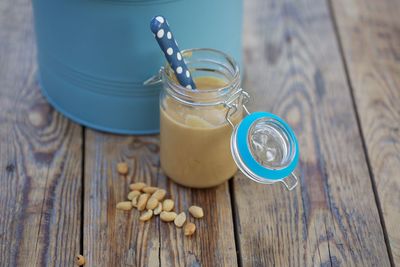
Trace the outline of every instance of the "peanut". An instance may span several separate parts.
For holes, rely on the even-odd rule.
[[[151,210],[155,209],[158,205],[159,201],[155,198],[152,195],[152,198],[151,196],[147,202],[146,208],[150,210]]]
[[[174,201],[170,199],[167,199],[163,201],[162,207],[163,211],[171,211],[173,209],[174,205]]]
[[[116,208],[122,210],[128,211],[132,209],[133,206],[132,205],[131,201],[125,201],[117,203]]]
[[[117,164],[117,169],[118,173],[122,175],[126,175],[128,172],[128,167],[127,163],[123,162],[121,162]]]
[[[204,216],[203,209],[201,207],[195,206],[191,206],[189,209],[190,214],[194,217],[197,218],[202,218]]]
[[[85,263],[85,258],[81,255],[77,255],[76,260],[76,264],[79,266],[83,266]]]
[[[146,187],[146,184],[142,182],[136,182],[138,183],[133,183],[129,185],[129,188],[132,190],[136,190],[140,191],[141,190],[145,187]]]
[[[152,215],[153,217],[153,212],[152,210],[148,210],[142,214],[139,219],[141,221],[146,221],[150,219],[151,219]]]
[[[160,215],[160,219],[165,222],[169,222],[174,221],[174,220],[177,216],[178,215],[174,212],[172,212],[162,211]]]
[[[159,202],[157,207],[155,208],[153,213],[155,214],[153,215],[159,215],[162,211],[162,204],[163,203]]]
[[[140,195],[138,200],[137,207],[139,211],[143,211],[145,208],[148,200],[150,196],[149,194],[145,193]]]
[[[175,225],[180,228],[181,227],[183,226],[186,220],[186,216],[185,212],[182,212],[178,215],[177,216],[174,221]]]
[[[139,196],[135,196],[132,200],[131,202],[133,207],[137,208],[138,202],[138,200],[140,196],[138,195]]]
[[[147,186],[143,188],[142,189],[143,192],[151,194],[158,190],[158,189],[157,187]]]
[[[166,194],[166,190],[162,189],[159,189],[153,193],[152,197],[155,198],[160,201],[163,200]]]
[[[184,234],[185,236],[189,236],[193,234],[195,232],[196,228],[195,224],[193,223],[187,223],[184,228]]]
[[[127,197],[129,201],[130,200],[131,200],[135,197],[140,195],[141,194],[140,191],[136,190],[129,192]]]

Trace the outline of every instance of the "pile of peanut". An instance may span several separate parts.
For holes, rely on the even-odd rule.
[[[184,236],[190,236],[195,232],[196,228],[195,224],[191,222],[187,222],[186,212],[180,212],[178,215],[174,210],[174,201],[171,199],[165,199],[167,194],[166,190],[157,187],[149,186],[141,182],[129,184],[130,191],[127,196],[128,201],[124,201],[117,203],[116,208],[120,210],[130,211],[134,208],[142,212],[142,213],[139,219],[144,222],[149,220],[154,216],[160,215],[161,221],[168,222],[174,222],[175,225],[180,228],[184,226]],[[191,206],[189,209],[189,213],[195,218],[201,218],[204,216],[203,209],[197,206]],[[120,174],[125,175],[128,173],[128,168],[126,163],[119,163],[117,166],[117,170]]]

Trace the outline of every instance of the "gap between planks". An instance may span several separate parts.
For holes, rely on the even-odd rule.
[[[85,149],[86,149],[85,145],[85,141],[86,127],[82,125],[82,153],[81,151],[82,156],[81,165],[82,169],[81,170],[81,212],[80,235],[80,239],[79,248],[80,254],[84,256],[84,216],[85,210],[84,212],[85,207],[84,203],[85,203],[84,199],[85,195]]]
[[[238,213],[236,204],[236,200],[234,192],[234,186],[233,179],[236,177],[232,177],[229,181],[229,185],[228,183],[229,189],[230,201],[231,205],[232,217],[233,226],[234,234],[235,247],[236,251],[238,267],[243,267],[242,258],[242,254],[241,250],[239,233],[240,229],[240,226],[238,218]]]

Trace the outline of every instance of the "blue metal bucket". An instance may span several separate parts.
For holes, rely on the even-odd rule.
[[[227,52],[241,62],[242,0],[68,0],[33,0],[36,33],[38,48],[39,74],[42,92],[56,109],[73,120],[86,126],[105,131],[124,134],[146,134],[159,132],[159,85],[144,86],[143,82],[156,73],[165,60],[149,28],[149,22],[154,15],[162,14],[167,17],[182,49],[197,47],[211,47]]]

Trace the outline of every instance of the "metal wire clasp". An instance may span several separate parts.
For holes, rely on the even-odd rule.
[[[162,72],[164,69],[164,67],[161,67],[157,74],[154,75],[149,78],[143,82],[143,85],[146,86],[150,86],[154,85],[159,84],[162,82]]]
[[[248,115],[250,114],[245,104],[249,103],[250,95],[241,88],[238,91],[233,94],[224,102],[224,106],[228,109],[226,113],[225,118],[233,128],[235,127],[230,118],[232,116],[237,112],[238,108],[238,104],[240,103],[240,98],[239,101],[235,101],[240,97],[242,97],[241,104],[243,108],[247,114]]]

